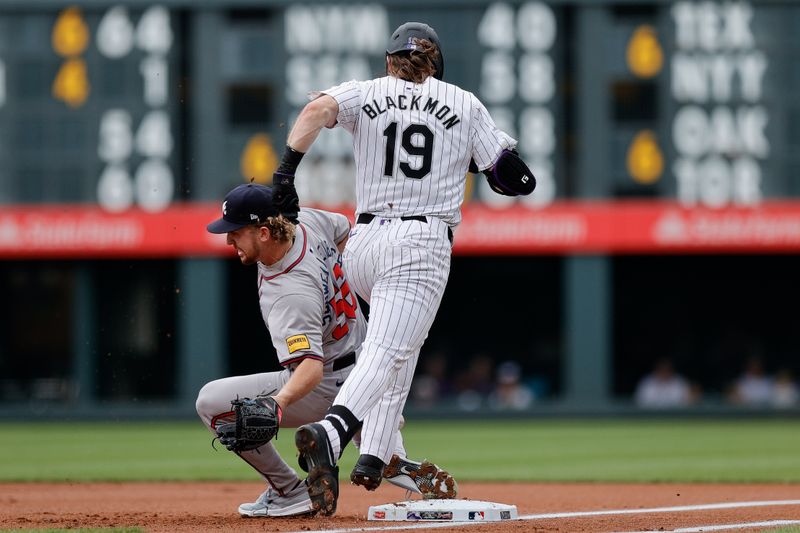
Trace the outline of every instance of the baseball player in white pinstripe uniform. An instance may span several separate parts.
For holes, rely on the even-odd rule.
[[[225,198],[222,217],[208,225],[208,232],[227,234],[227,242],[233,246],[243,264],[258,264],[258,290],[261,312],[284,370],[219,379],[206,384],[200,391],[196,404],[198,414],[212,432],[235,416],[231,409],[231,399],[273,396],[279,407],[279,427],[296,427],[322,418],[354,366],[366,331],[366,322],[342,269],[341,250],[348,238],[350,224],[345,216],[313,209],[302,209],[297,225],[278,215],[270,188],[255,183],[235,187]],[[280,456],[270,441],[252,450],[238,452],[239,456],[261,474],[268,484],[267,490],[254,502],[242,504],[238,512],[244,516],[286,516],[309,513],[312,509],[306,485]],[[426,497],[456,497],[455,481],[447,473],[427,461],[417,462],[407,459],[400,432],[396,426],[392,436],[392,467],[385,472],[390,482]]]
[[[293,172],[323,127],[341,126],[352,134],[356,169],[357,225],[352,231],[344,253],[345,269],[356,292],[370,303],[370,319],[361,356],[324,420],[300,427],[295,435],[298,449],[311,467],[307,481],[314,510],[328,515],[335,512],[338,495],[337,460],[363,421],[361,453],[350,480],[373,491],[380,484],[383,472],[392,455],[393,439],[410,387],[419,352],[439,306],[449,274],[453,230],[459,223],[467,170],[483,171],[495,192],[508,195],[530,194],[535,186],[534,176],[515,152],[516,141],[497,128],[483,104],[472,93],[440,80],[445,68],[436,31],[425,24],[412,22],[401,25],[391,36],[387,50],[387,76],[367,81],[350,81],[321,92],[302,110],[288,137],[285,153],[273,181],[281,211],[289,216],[298,209]]]

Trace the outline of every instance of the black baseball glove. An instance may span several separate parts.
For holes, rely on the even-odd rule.
[[[255,399],[246,398],[231,400],[232,410],[235,415],[235,421],[225,423],[216,428],[218,441],[229,450],[235,452],[241,452],[255,449],[265,444],[277,435],[282,414],[280,407],[272,397],[259,397]]]

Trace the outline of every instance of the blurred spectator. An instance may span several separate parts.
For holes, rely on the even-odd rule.
[[[457,377],[456,386],[458,394],[458,403],[460,408],[464,410],[470,411],[478,409],[487,398],[494,388],[494,384],[492,379],[493,369],[493,363],[492,359],[485,355],[480,354],[473,357],[467,369]]]
[[[687,406],[694,402],[699,393],[698,391],[693,391],[688,381],[682,376],[676,373],[670,360],[665,358],[658,360],[652,372],[643,377],[638,384],[635,393],[635,401],[638,406],[650,408],[666,408]]]
[[[488,395],[494,388],[492,379],[494,362],[491,358],[483,354],[477,354],[471,359],[468,367],[457,376],[456,381],[456,388],[459,393],[470,390],[482,395]]]
[[[772,392],[772,403],[775,407],[784,408],[796,406],[800,398],[800,390],[797,383],[793,379],[791,372],[787,369],[782,369],[776,375]]]
[[[447,372],[447,359],[445,355],[441,353],[432,353],[422,359],[423,364],[422,373],[414,379],[412,387],[412,396],[416,405],[424,407],[429,407],[434,405],[439,401],[453,395],[453,384]]]
[[[531,390],[521,382],[521,369],[518,363],[511,361],[507,361],[500,364],[497,369],[496,376],[496,385],[494,390],[489,397],[489,402],[492,407],[498,409],[505,409],[522,410],[527,408],[534,402],[534,396]]]
[[[773,395],[774,381],[768,376],[765,373],[761,358],[753,356],[747,359],[742,375],[735,382],[729,395],[729,399],[734,403],[742,405],[769,405],[772,401]]]

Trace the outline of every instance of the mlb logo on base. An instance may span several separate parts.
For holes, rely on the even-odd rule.
[[[412,500],[369,507],[368,520],[395,521],[439,521],[472,523],[479,522],[494,522],[504,520],[513,520],[518,518],[517,508],[513,505],[476,500],[459,499],[430,499],[426,500]]]

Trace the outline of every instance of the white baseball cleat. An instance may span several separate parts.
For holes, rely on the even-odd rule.
[[[457,484],[452,475],[429,461],[418,462],[393,455],[388,465],[384,468],[383,477],[389,482],[413,493],[420,494],[426,499],[453,499],[457,497]]]
[[[239,506],[238,511],[241,516],[246,517],[280,517],[302,515],[312,512],[312,506],[305,483],[301,482],[291,491],[286,496],[281,496],[270,487],[262,493],[256,501],[252,503],[244,503]]]

